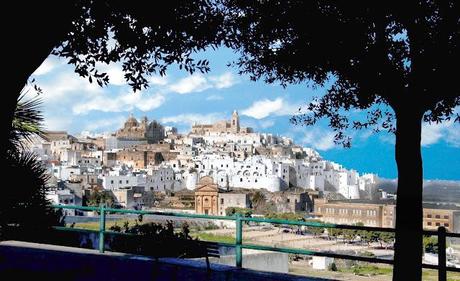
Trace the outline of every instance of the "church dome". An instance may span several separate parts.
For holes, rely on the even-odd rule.
[[[138,121],[134,118],[132,114],[130,116],[125,123],[125,127],[134,127],[138,126]]]

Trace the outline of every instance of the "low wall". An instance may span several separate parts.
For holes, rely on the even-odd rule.
[[[212,269],[208,271],[204,262],[200,261],[165,258],[156,261],[146,257],[110,252],[101,254],[94,250],[14,241],[5,241],[0,243],[0,276],[4,277],[9,276],[10,280],[48,280],[90,281],[111,280],[116,281],[139,280],[214,280],[239,281],[243,280],[264,281],[278,280],[283,281],[291,280],[302,281],[327,280],[315,278],[308,278],[285,274],[261,272],[247,269],[239,269],[231,266],[212,264]]]
[[[288,273],[289,269],[289,264],[288,254],[284,253],[264,251],[251,250],[243,249],[243,264],[242,264],[244,268],[262,271],[266,271],[284,273]],[[219,258],[212,259],[212,263],[213,262],[220,264],[231,265],[235,265],[235,255],[228,255],[226,256],[222,256]]]

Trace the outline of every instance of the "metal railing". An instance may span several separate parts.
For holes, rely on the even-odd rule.
[[[235,243],[216,243],[223,246],[230,246],[235,248],[235,253],[236,267],[242,267],[243,258],[242,249],[250,249],[303,255],[327,257],[393,265],[393,260],[378,258],[341,254],[283,247],[277,247],[243,243],[243,222],[248,222],[267,223],[279,225],[288,225],[303,226],[323,228],[329,228],[386,232],[395,232],[395,228],[387,228],[334,224],[314,222],[248,217],[243,217],[238,214],[231,216],[216,216],[197,214],[134,210],[106,208],[103,204],[99,207],[78,206],[64,205],[53,205],[54,208],[79,210],[88,211],[95,211],[99,213],[99,230],[90,230],[81,228],[61,227],[54,227],[58,230],[82,232],[92,232],[99,233],[99,252],[103,253],[105,249],[105,234],[123,234],[118,232],[106,231],[106,216],[107,212],[125,214],[152,215],[157,215],[169,217],[182,218],[235,221],[236,227]],[[460,272],[460,268],[446,266],[446,237],[453,237],[460,238],[460,233],[447,233],[445,227],[439,227],[438,230],[423,230],[423,235],[430,235],[438,237],[438,265],[428,264],[422,264],[423,268],[438,270],[438,280],[446,280],[446,275],[447,271]]]

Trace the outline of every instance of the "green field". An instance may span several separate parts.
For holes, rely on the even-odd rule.
[[[225,243],[235,243],[235,237],[227,235],[217,235],[208,233],[200,232],[196,232],[189,234],[194,238],[198,238],[199,240],[206,241],[216,242]]]
[[[123,227],[124,223],[127,221],[128,221],[130,226],[134,225],[135,223],[135,219],[128,220],[124,219],[119,219],[121,220],[106,221],[106,230],[109,230],[110,227],[115,225],[115,224],[121,227]],[[78,228],[94,230],[99,230],[99,222],[87,222],[83,223],[76,223],[74,226],[74,228]],[[69,224],[65,225],[68,227],[71,225]]]

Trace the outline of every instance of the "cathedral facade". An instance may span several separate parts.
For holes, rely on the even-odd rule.
[[[240,127],[240,123],[239,116],[236,110],[232,114],[231,120],[224,120],[216,122],[213,124],[196,124],[192,126],[191,133],[196,134],[217,133],[234,133],[232,134],[241,133],[251,133],[253,128],[244,127]]]
[[[154,120],[149,123],[147,117],[142,118],[141,122],[139,122],[131,115],[124,124],[123,128],[119,129],[116,133],[116,137],[121,139],[138,140],[146,140],[150,144],[159,142],[164,139],[165,135],[165,130],[163,126]]]

